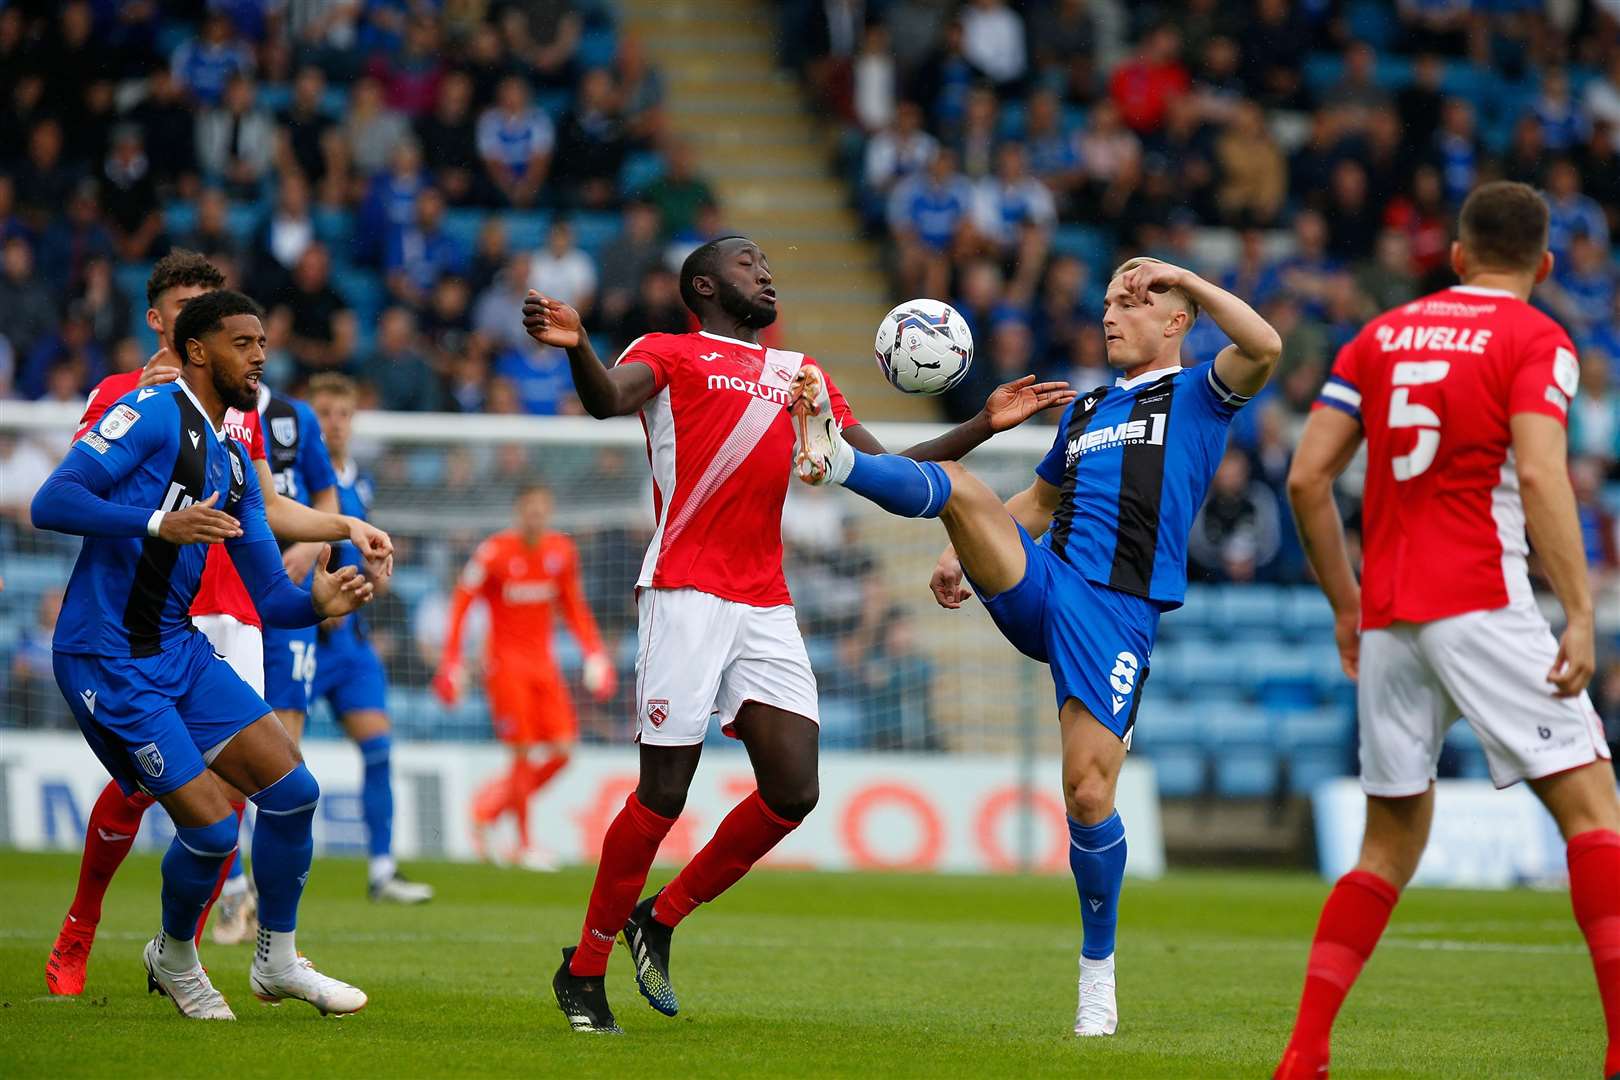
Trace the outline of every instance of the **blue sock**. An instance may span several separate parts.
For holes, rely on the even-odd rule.
[[[297,909],[311,866],[313,850],[313,819],[320,792],[318,784],[306,765],[301,764],[277,781],[251,797],[258,809],[254,840],[254,878],[259,890],[259,918],[261,926],[267,930],[286,933],[295,930]]]
[[[936,463],[914,460],[895,454],[873,455],[854,450],[854,466],[842,484],[846,488],[873,501],[883,509],[895,515],[914,518],[935,518],[941,513],[951,494],[951,485],[947,472]]]
[[[391,854],[394,805],[391,781],[391,736],[386,732],[357,743],[363,760],[362,803],[363,816],[368,830],[369,854],[374,858]]]
[[[197,923],[218,879],[221,866],[236,848],[236,816],[229,812],[224,819],[205,827],[176,827],[175,835],[161,863],[162,879],[161,903],[163,928],[170,937],[189,942],[197,930]]]
[[[1106,959],[1114,953],[1119,899],[1127,853],[1124,827],[1117,811],[1105,820],[1089,827],[1070,818],[1068,822],[1071,839],[1070,863],[1079,894],[1083,929],[1082,957],[1094,960]]]

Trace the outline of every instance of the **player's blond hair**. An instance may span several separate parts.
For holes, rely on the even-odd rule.
[[[354,381],[346,375],[335,372],[325,372],[313,376],[308,383],[306,394],[311,399],[321,395],[331,395],[354,400],[358,397],[358,389]]]
[[[1188,319],[1184,333],[1198,320],[1201,308],[1188,291],[1178,286],[1169,290],[1167,294],[1177,301],[1188,314]],[[1163,261],[1147,256],[1138,256],[1129,259],[1115,268],[1110,277],[1110,281],[1142,265]]]

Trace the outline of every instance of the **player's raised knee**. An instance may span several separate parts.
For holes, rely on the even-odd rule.
[[[251,797],[261,812],[287,815],[313,810],[320,798],[320,786],[305,764],[301,760],[292,770]]]
[[[1063,784],[1066,809],[1071,818],[1084,824],[1093,824],[1103,820],[1111,813],[1114,794],[1113,785],[1106,776],[1099,772],[1087,771],[1077,776],[1065,776]]]
[[[808,781],[789,787],[785,790],[761,791],[761,797],[768,809],[779,818],[792,823],[802,822],[814,810],[819,800],[819,781],[812,776]]]

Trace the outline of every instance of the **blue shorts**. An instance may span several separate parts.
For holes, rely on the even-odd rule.
[[[137,658],[104,657],[56,652],[52,655],[56,679],[89,745],[127,795],[141,788],[155,796],[174,791],[203,773],[216,750],[236,734],[269,713],[271,708],[214,650],[200,631],[156,656]]]
[[[387,711],[387,685],[383,666],[370,642],[360,637],[350,627],[344,627],[319,642],[319,664],[313,685],[313,698],[325,698],[338,720],[349,713],[364,710]]]
[[[292,630],[265,628],[263,633],[265,672],[265,697],[273,709],[307,713],[317,669],[316,627],[311,626]]]
[[[1027,656],[1050,665],[1059,710],[1069,698],[1076,698],[1098,721],[1127,743],[1147,677],[1160,611],[1152,601],[1092,582],[1067,562],[1033,540],[1021,526],[1017,526],[1026,556],[1026,574],[1018,584],[997,596],[983,598],[984,606],[1004,636]]]

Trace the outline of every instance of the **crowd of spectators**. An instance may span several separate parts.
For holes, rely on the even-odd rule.
[[[340,370],[362,379],[372,402],[385,408],[557,412],[575,407],[564,362],[526,339],[514,314],[527,287],[550,289],[579,305],[592,326],[616,341],[626,329],[686,329],[669,271],[694,244],[720,230],[715,195],[664,123],[664,84],[633,36],[619,32],[608,0],[328,0],[117,4],[71,0],[0,5],[0,397],[77,399],[104,374],[144,363],[153,339],[142,330],[144,269],[174,245],[202,251],[269,309],[270,381],[291,388],[318,371]]]
[[[1220,3],[1216,0],[1122,5],[1081,0],[926,2],[922,0],[794,0],[783,5],[785,59],[802,72],[811,93],[845,126],[845,160],[867,228],[890,250],[899,294],[950,297],[975,331],[975,371],[941,403],[948,419],[970,416],[994,384],[1031,369],[1087,388],[1111,382],[1097,319],[1110,268],[1128,254],[1150,254],[1190,267],[1251,300],[1284,335],[1285,357],[1268,393],[1243,414],[1190,548],[1197,571],[1207,580],[1303,581],[1305,569],[1281,496],[1291,447],[1338,348],[1373,314],[1454,282],[1447,259],[1456,209],[1471,186],[1497,176],[1527,181],[1546,192],[1557,268],[1533,298],[1568,329],[1581,350],[1582,388],[1570,420],[1582,521],[1595,572],[1615,582],[1620,534],[1620,261],[1611,239],[1620,228],[1620,12],[1602,3]],[[1227,342],[1207,318],[1193,328],[1183,354],[1191,363],[1208,358]]]

